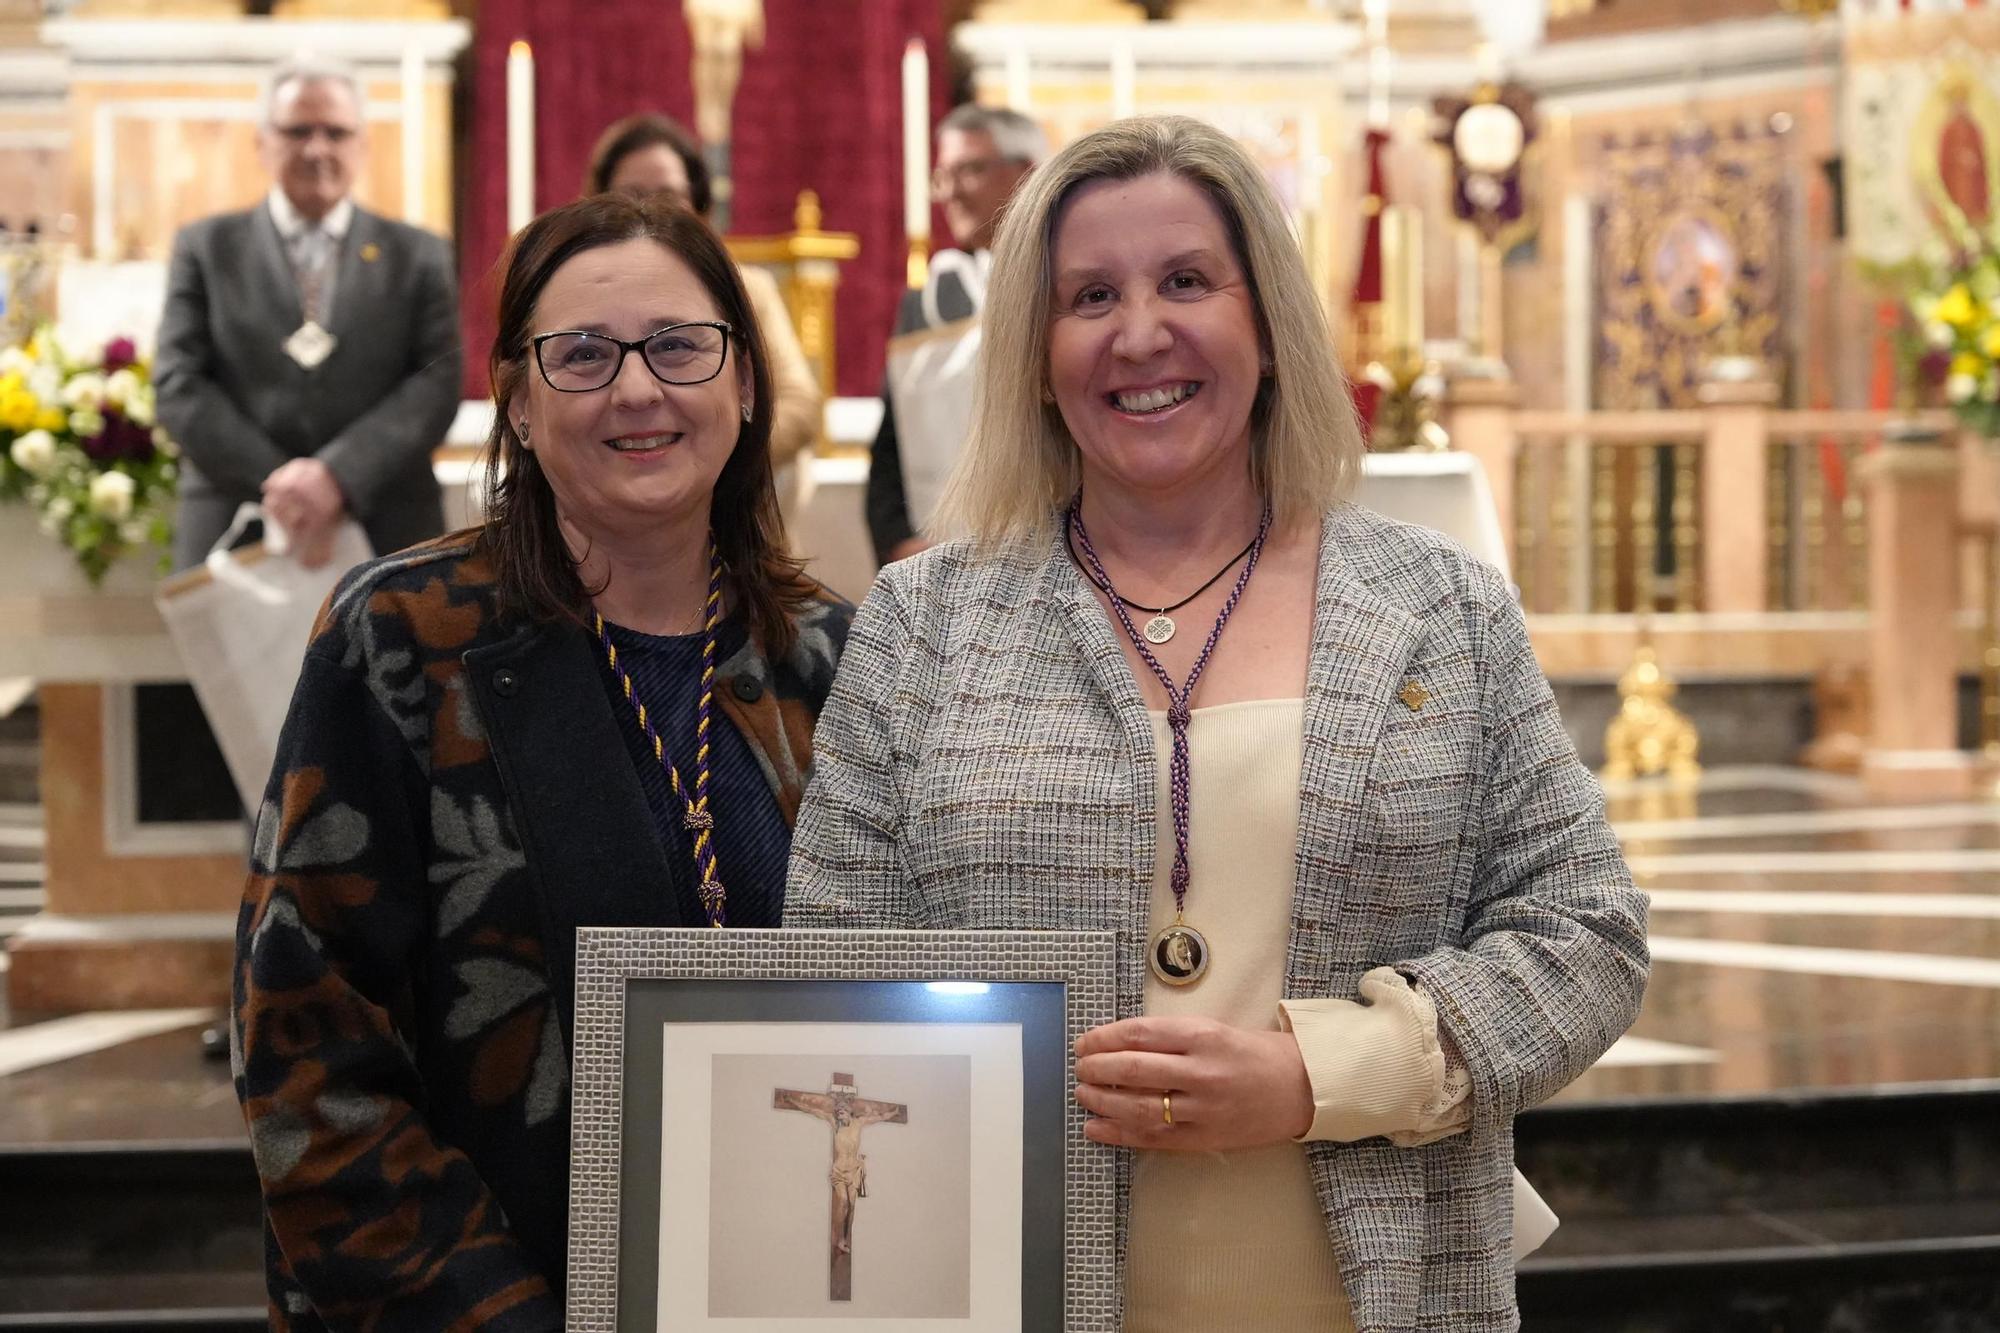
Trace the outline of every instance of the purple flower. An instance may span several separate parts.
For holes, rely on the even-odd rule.
[[[103,350],[103,369],[107,374],[136,363],[138,358],[136,345],[132,339],[122,336],[113,339],[106,344]]]
[[[105,427],[99,434],[79,442],[89,457],[101,464],[124,460],[143,462],[150,460],[155,452],[151,431],[137,425],[114,409],[104,411]]]
[[[1925,353],[1918,363],[1918,372],[1922,383],[1929,387],[1935,388],[1943,385],[1949,375],[1952,358],[1949,349],[1934,349]]]

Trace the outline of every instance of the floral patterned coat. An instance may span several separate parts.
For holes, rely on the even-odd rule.
[[[569,1065],[575,929],[581,924],[683,925],[666,885],[692,869],[664,856],[599,674],[595,641],[579,626],[519,626],[499,620],[492,568],[463,533],[369,563],[343,579],[316,624],[261,813],[239,925],[232,1014],[232,1063],[264,1192],[267,1264],[273,1329],[550,1330],[561,1328],[569,1147]],[[799,615],[797,647],[774,663],[731,621],[718,646],[717,701],[756,754],[788,823],[795,819],[811,758],[811,733],[845,639],[851,608],[827,594]]]

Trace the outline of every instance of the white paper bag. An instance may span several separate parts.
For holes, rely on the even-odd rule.
[[[890,341],[887,356],[889,395],[895,418],[897,446],[906,506],[913,530],[939,541],[954,535],[933,530],[936,506],[969,434],[981,332],[978,319],[969,319],[900,336]]]
[[[1538,1249],[1559,1226],[1559,1219],[1521,1173],[1517,1168],[1512,1173],[1514,1219],[1512,1257],[1517,1262]]]
[[[344,573],[373,555],[365,533],[355,521],[346,520],[336,534],[331,560],[316,569],[306,569],[288,554],[285,536],[255,504],[244,504],[203,565],[162,582],[155,600],[226,762],[245,809],[254,815],[261,803],[313,623],[324,600]],[[229,549],[253,520],[265,522],[266,541],[236,550]]]

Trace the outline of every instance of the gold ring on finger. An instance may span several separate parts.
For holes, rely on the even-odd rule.
[[[1164,1124],[1170,1127],[1174,1124],[1171,1093],[1162,1093],[1162,1115]]]

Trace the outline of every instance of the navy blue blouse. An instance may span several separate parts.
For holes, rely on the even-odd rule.
[[[745,741],[717,699],[711,706],[709,809],[714,818],[717,872],[726,890],[726,924],[731,927],[776,927],[780,924],[791,833],[767,779]],[[691,796],[694,783],[702,635],[653,636],[606,622],[611,639]],[[682,808],[600,647],[600,673],[650,812],[656,836],[675,879],[671,888],[682,923],[699,927],[706,921],[695,890],[698,879],[690,831],[684,827]],[[717,660],[729,643],[742,640],[741,625],[723,624]]]

